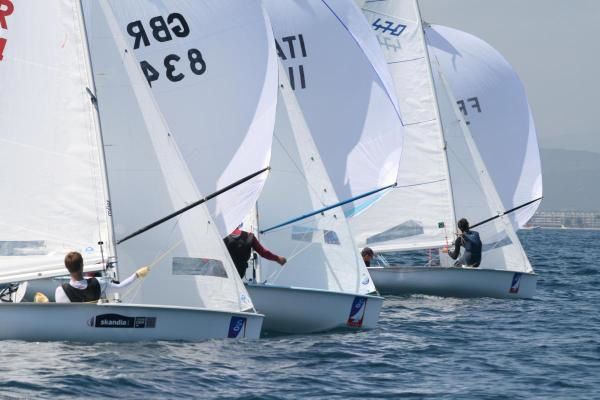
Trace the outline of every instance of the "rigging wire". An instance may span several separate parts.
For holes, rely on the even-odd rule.
[[[311,184],[305,173],[303,168],[297,164],[292,156],[288,150],[283,144],[282,142],[276,134],[272,135],[276,140],[298,172],[305,182],[307,187],[312,191],[315,196],[321,203],[324,207],[324,203],[321,200],[321,192]],[[273,172],[285,172],[278,169]]]
[[[264,279],[262,283],[265,283],[270,282],[278,278],[279,276],[282,272],[285,267],[286,266],[282,266],[271,273],[266,279]],[[316,244],[317,243],[310,242],[302,248],[296,252],[291,252],[294,253],[290,256],[286,258],[288,262],[292,260],[297,256],[302,253],[310,247]],[[300,245],[299,245],[293,250],[297,250]]]
[[[185,240],[180,239],[165,251],[160,254],[147,266],[150,271],[159,263],[169,254],[179,246]],[[142,285],[143,280],[138,278],[130,287],[124,289],[122,298],[128,297],[134,290],[135,292],[131,298],[135,298],[137,295]],[[109,282],[106,282],[103,292],[108,286]],[[96,301],[92,301],[88,303],[96,303],[102,299]]]

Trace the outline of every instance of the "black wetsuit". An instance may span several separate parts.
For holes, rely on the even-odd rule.
[[[455,266],[465,265],[476,268],[480,265],[482,254],[482,244],[478,232],[469,230],[469,231],[464,232],[454,241],[454,250],[447,254],[453,259],[457,259],[460,253],[461,246],[465,248],[464,254],[455,262]]]
[[[248,261],[251,255],[252,245],[254,237],[251,233],[242,230],[239,235],[228,235],[224,240],[226,246],[231,256],[235,266],[241,278],[243,278],[248,267]]]
[[[251,256],[252,249],[262,257],[268,260],[278,262],[279,257],[262,246],[256,237],[252,233],[236,229],[233,233],[224,238],[224,241],[239,274],[243,278],[248,267],[248,261]]]

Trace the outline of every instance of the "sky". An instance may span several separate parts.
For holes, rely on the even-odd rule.
[[[524,83],[534,116],[540,147],[545,148],[592,151],[600,154],[600,0],[420,0],[422,18],[429,23],[445,25],[463,30],[481,38],[500,51],[513,66]]]

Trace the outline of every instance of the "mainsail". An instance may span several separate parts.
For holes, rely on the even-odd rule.
[[[127,44],[136,58],[160,109],[172,133],[177,132],[176,139],[182,154],[201,193],[211,193],[253,172],[268,166],[275,114],[277,73],[276,56],[271,28],[258,0],[238,2],[234,0],[212,1],[203,0],[191,2],[163,1],[110,1]],[[207,204],[222,237],[226,236],[243,220],[258,197],[267,175],[263,174],[250,182],[225,194]]]
[[[206,188],[232,183],[221,181],[242,171],[241,177],[266,164],[270,150],[270,140],[262,130],[273,133],[268,121],[274,121],[276,82],[264,81],[275,77],[268,22],[258,1],[246,2],[242,5],[233,1],[181,3],[165,1],[88,2],[88,23],[104,135],[117,237],[121,237],[146,224],[201,198]],[[216,224],[206,205],[201,205],[158,227],[119,246],[119,269],[123,277],[137,266],[156,259],[160,260],[138,291],[128,294],[126,300],[140,303],[201,307],[239,312],[253,307],[221,239],[234,220],[237,225],[243,218],[234,216],[242,209],[250,210],[262,183],[256,182],[236,190],[237,206],[230,209],[213,210],[222,223]],[[248,74],[233,58],[239,52],[253,54],[248,60],[250,70],[258,76],[251,88],[243,86]],[[261,130],[247,152],[239,149],[256,130]],[[246,122],[238,126],[227,122],[238,117]],[[248,91],[243,94],[233,89],[239,84]],[[223,112],[228,109],[235,114],[235,118]],[[221,24],[226,15],[229,23]]]
[[[432,55],[432,62],[441,68],[464,116],[475,142],[501,198],[505,211],[542,196],[542,179],[540,158],[534,122],[523,85],[515,71],[499,52],[481,39],[462,31],[438,25],[427,26],[425,32],[428,48]],[[523,227],[532,216],[541,202],[537,202],[509,216],[517,228]]]
[[[28,1],[15,3],[11,13],[2,15],[4,23],[0,32],[3,39],[0,58],[0,116],[2,123],[0,158],[2,163],[0,221],[0,283],[55,276],[65,274],[63,260],[67,251],[80,251],[84,256],[87,269],[103,269],[100,241],[104,242],[104,257],[111,256],[111,225],[107,189],[104,173],[101,141],[97,127],[91,95],[93,88],[87,63],[88,58],[84,30],[79,3],[75,1]]]
[[[442,122],[439,118],[419,12],[415,1],[366,1],[363,10],[382,49],[393,79],[404,125],[404,147],[398,170],[398,186],[372,207],[351,219],[350,223],[358,246],[367,245],[378,251],[386,251],[431,248],[447,244],[454,229],[454,218],[452,196],[442,130]]]

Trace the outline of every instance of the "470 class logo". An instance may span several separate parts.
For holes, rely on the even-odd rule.
[[[402,34],[407,27],[408,26],[400,23],[396,23],[393,21],[386,20],[384,21],[380,18],[372,23],[373,30],[377,32],[386,33],[392,36],[398,37]]]

